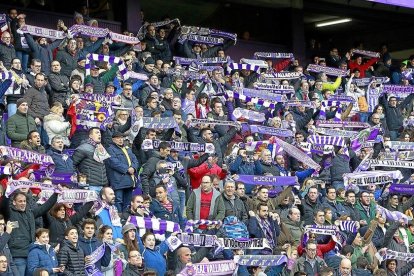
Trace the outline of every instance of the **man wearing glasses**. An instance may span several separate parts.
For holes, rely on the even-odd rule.
[[[122,274],[122,275],[126,276],[141,275],[144,273],[143,259],[141,255],[138,251],[134,250],[133,250],[129,252],[128,259],[128,263],[125,269]]]
[[[324,260],[317,256],[317,244],[313,241],[309,241],[306,245],[306,254],[301,257],[297,260],[295,265],[292,271],[292,273],[294,273],[298,271],[303,271],[307,273],[307,275],[320,275],[320,273],[322,268],[327,266]]]
[[[11,42],[11,34],[7,31],[2,33],[1,38],[2,43],[0,43],[0,59],[3,63],[4,66],[8,69],[10,69],[11,65],[13,59],[16,58],[16,52],[14,47],[12,43]]]

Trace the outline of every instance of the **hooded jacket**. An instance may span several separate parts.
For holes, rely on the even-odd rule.
[[[56,253],[51,245],[47,244],[43,245],[36,242],[31,244],[29,248],[29,252],[27,260],[27,275],[32,276],[35,270],[39,268],[45,268],[51,276],[55,276],[58,274],[53,272],[53,268],[58,268],[58,263]]]

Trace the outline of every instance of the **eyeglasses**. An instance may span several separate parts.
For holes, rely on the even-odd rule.
[[[142,258],[142,256],[140,255],[130,255],[131,258]]]

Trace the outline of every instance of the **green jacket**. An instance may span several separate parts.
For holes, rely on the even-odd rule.
[[[365,220],[367,223],[369,225],[372,219],[373,220],[376,216],[376,203],[373,201],[370,202],[369,211],[369,217],[368,215],[364,208],[361,204],[359,200],[355,205],[355,209],[357,210],[360,215],[361,220]]]
[[[37,127],[34,118],[27,114],[24,114],[18,111],[7,120],[6,127],[7,135],[11,140],[13,147],[19,147],[21,142],[26,139],[29,132],[33,130],[37,130]]]
[[[351,259],[352,267],[355,268],[356,268],[356,265],[358,257],[363,256],[367,258],[369,264],[373,262],[372,257],[368,252],[368,250],[364,253],[362,253],[362,247],[360,246],[355,246],[355,245],[353,246],[354,250],[353,254],[351,255]]]

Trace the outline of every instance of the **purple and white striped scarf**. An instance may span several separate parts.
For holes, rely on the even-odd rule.
[[[257,98],[258,97],[251,97],[237,93],[238,92],[231,92],[231,91],[226,94],[225,93],[225,98],[229,98],[231,96],[238,99],[248,102],[249,102],[266,107],[273,109],[274,109],[276,104],[274,102]],[[278,95],[277,99],[282,100],[282,95]]]
[[[257,59],[263,58],[261,59],[286,59],[288,58],[292,59],[294,58],[294,54],[292,53],[284,53],[266,52],[255,52],[253,56]]]
[[[233,70],[246,70],[253,71],[257,73],[260,73],[260,68],[261,67],[248,64],[230,63],[229,63],[227,67],[227,72],[229,73]]]
[[[341,147],[345,147],[346,146],[345,141],[343,138],[344,137],[334,136],[324,136],[310,135],[309,137],[308,135],[307,141],[314,145],[332,145]]]
[[[185,39],[191,41],[204,44],[215,45],[221,45],[224,43],[224,39],[222,38],[217,37],[205,36],[193,34],[187,34],[189,35],[184,35],[180,38],[183,39]]]
[[[375,255],[380,262],[381,262],[388,259],[401,260],[401,261],[412,262],[414,261],[414,253],[410,253],[395,251],[388,249],[386,250],[386,254],[383,256],[380,255],[379,252],[376,254]],[[413,275],[411,274],[404,274],[407,275]]]
[[[386,217],[388,221],[390,220],[394,221],[398,221],[402,218],[407,225],[408,221],[412,220],[412,218],[400,212],[396,211],[390,211],[387,209],[377,204],[376,207],[377,211],[381,213],[381,215]]]
[[[187,220],[185,227],[185,232],[190,233],[194,232],[194,226],[206,225],[209,226],[214,225],[214,226],[218,225],[221,226],[222,222],[222,221],[207,220],[203,219],[198,219],[200,220]]]
[[[341,102],[339,101],[334,101],[327,100],[323,101],[322,100],[320,109],[319,118],[321,120],[326,120],[326,108],[336,106],[336,111],[335,116],[333,120],[336,121],[341,121],[342,119],[341,115],[342,111],[341,106]]]
[[[161,220],[157,218],[151,218],[135,216],[129,216],[128,222],[134,225],[139,229],[139,233],[141,237],[144,235],[147,230],[148,229],[152,229],[154,233],[154,234],[161,235],[165,234],[167,232],[180,232],[180,225],[177,223],[170,221],[165,220]]]
[[[345,70],[329,67],[317,65],[315,64],[309,64],[307,68],[307,71],[310,72],[320,73],[322,72],[328,75],[335,76],[345,76],[349,73]]]
[[[352,52],[352,54],[357,54],[366,56],[371,57],[380,57],[380,53],[379,52],[367,51],[368,50],[353,49]]]
[[[338,224],[339,230],[342,231],[354,233],[357,233],[358,230],[357,225],[358,222],[356,221],[350,221],[346,220],[348,221],[339,221]]]
[[[86,56],[85,71],[85,76],[86,76],[90,75],[91,65],[91,61],[94,61],[107,62],[112,65],[114,64],[118,65],[118,69],[120,73],[124,80],[128,79],[129,78],[128,71],[124,63],[121,58],[118,57],[99,54],[89,54]]]
[[[9,79],[14,81],[14,79],[13,74],[9,71],[5,71],[7,72],[1,72],[0,75],[0,79],[3,80]]]
[[[265,116],[263,113],[245,109],[239,108],[237,108],[233,110],[233,114],[232,115],[236,120],[239,119],[246,119],[250,121],[258,122],[262,122],[266,120]]]
[[[351,148],[355,151],[357,151],[361,149],[363,144],[368,141],[376,141],[380,131],[380,129],[376,127],[371,127],[373,128],[368,128],[360,131],[356,137],[352,140],[351,141]]]
[[[318,164],[311,158],[305,153],[296,147],[282,140],[275,136],[271,138],[274,139],[284,150],[284,151],[297,160],[304,163],[305,164],[311,168],[315,169],[317,171],[320,169],[320,165]]]

